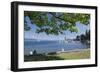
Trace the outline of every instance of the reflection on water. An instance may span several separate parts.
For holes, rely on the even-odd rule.
[[[65,51],[75,49],[85,49],[90,47],[90,45],[88,45],[84,44],[79,41],[74,41],[70,42],[66,41],[48,41],[40,40],[42,41],[34,40],[25,40],[24,43],[24,52],[25,54],[29,54],[30,51],[32,51],[36,50],[38,54],[39,53],[46,53],[59,51],[63,48]]]

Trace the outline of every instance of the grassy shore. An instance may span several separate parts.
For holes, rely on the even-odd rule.
[[[76,50],[72,51],[74,50],[70,51],[62,52],[58,54],[50,55],[30,55],[32,56],[28,55],[25,55],[24,57],[24,61],[27,61],[25,62],[30,61],[43,61],[56,60],[67,60],[80,59],[89,59],[90,57],[90,49],[87,49],[83,50]]]
[[[87,50],[79,51],[75,51],[62,53],[58,54],[57,56],[62,58],[66,60],[71,59],[85,59],[90,58],[90,50],[88,48]]]

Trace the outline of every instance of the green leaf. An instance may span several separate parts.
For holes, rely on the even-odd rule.
[[[90,14],[78,13],[68,13],[54,12],[43,12],[29,11],[24,11],[24,17],[29,16],[30,19],[32,24],[37,26],[38,27],[40,28],[35,32],[40,33],[45,32],[47,34],[56,34],[54,35],[64,34],[63,31],[70,30],[68,31],[75,32],[79,32],[78,26],[77,28],[76,26],[76,22],[79,22],[83,24],[84,26],[90,24]],[[25,24],[24,28],[27,32],[28,31],[32,28],[25,22],[27,21],[24,21],[24,26]],[[48,28],[43,28],[44,26],[46,27],[50,27]],[[50,15],[52,16],[49,16]],[[53,29],[50,29],[51,28]]]

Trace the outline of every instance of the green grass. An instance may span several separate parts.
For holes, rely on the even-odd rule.
[[[30,56],[25,55],[24,58],[24,60],[25,62],[30,61],[43,61],[56,60],[66,60],[79,59],[89,59],[90,57],[90,50],[86,50],[84,51],[77,51],[71,52],[61,53],[53,55],[30,55],[32,56],[28,55]]]
[[[78,51],[76,52],[62,53],[61,53],[55,56],[61,57],[59,58],[64,58],[65,60],[72,59],[85,59],[90,58],[90,50],[88,50],[79,52]]]
[[[25,62],[30,61],[43,61],[56,60],[64,60],[64,58],[61,58],[57,56],[51,55],[30,55],[32,56],[28,55],[30,56],[24,56],[24,61],[27,61]]]

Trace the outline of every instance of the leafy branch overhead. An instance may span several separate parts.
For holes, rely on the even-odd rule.
[[[77,26],[76,28],[76,22],[78,22],[78,21],[83,24],[86,25],[88,25],[90,22],[90,14],[75,13],[67,13],[53,12],[37,12],[29,11],[25,11],[24,14],[24,18],[27,16],[29,16],[30,19],[32,24],[36,25],[38,28],[36,32],[38,33],[43,32],[45,32],[47,34],[56,34],[54,35],[64,34],[64,31],[68,30],[72,32],[78,32],[79,31]],[[31,26],[30,28],[25,20],[24,21],[24,25],[25,25],[24,29],[27,31],[31,29]]]

